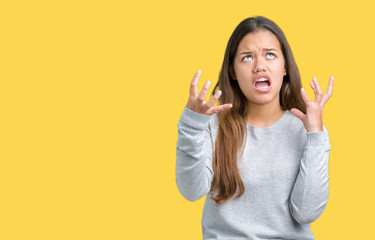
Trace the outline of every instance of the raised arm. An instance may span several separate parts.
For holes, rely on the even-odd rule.
[[[200,114],[185,108],[178,123],[178,137],[176,153],[176,183],[181,194],[189,201],[195,201],[201,198],[207,194],[210,188],[213,177],[212,164],[212,140],[210,136],[209,123],[211,116]]]
[[[209,127],[209,122],[213,114],[217,112],[231,107],[231,104],[226,104],[214,107],[213,106],[220,96],[222,91],[218,90],[210,100],[206,103],[204,100],[209,88],[210,83],[208,80],[199,94],[197,86],[201,71],[198,71],[193,78],[190,87],[190,94],[188,102],[184,110],[178,123],[178,137],[176,153],[176,183],[181,194],[189,201],[195,201],[206,195],[210,189],[213,176],[212,166],[213,150],[213,140],[211,136],[211,131]]]
[[[290,111],[303,122],[307,132],[307,140],[301,161],[300,170],[290,196],[290,212],[297,222],[304,224],[310,223],[314,221],[321,215],[325,208],[328,200],[328,173],[329,151],[331,148],[328,132],[323,123],[323,110],[326,103],[332,95],[334,76],[330,76],[327,92],[324,94],[315,76],[310,84],[315,94],[315,101],[311,101],[302,87],[301,94],[303,99],[306,104],[306,114],[294,108]]]
[[[328,179],[329,181],[328,171],[330,143],[327,128],[323,125],[323,132],[307,132],[307,141],[301,161],[300,170],[291,193],[289,204],[291,213],[296,221],[302,224],[307,224],[316,220],[323,212],[327,204],[329,192],[329,186]]]

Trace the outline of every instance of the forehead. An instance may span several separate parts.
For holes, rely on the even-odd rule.
[[[274,34],[269,31],[265,30],[259,30],[255,32],[247,34],[241,41],[239,44],[238,49],[238,53],[239,51],[248,50],[254,51],[256,50],[260,50],[264,48],[274,48],[278,50],[280,50],[280,44],[278,40]]]

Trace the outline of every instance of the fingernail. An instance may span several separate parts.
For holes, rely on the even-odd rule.
[[[332,80],[334,80],[334,76],[331,76]]]
[[[302,89],[304,91],[305,91],[303,87]]]
[[[207,81],[207,85],[210,85],[212,83],[209,81]]]
[[[216,93],[217,96],[220,96],[222,94],[221,90],[218,90]]]
[[[199,74],[202,72],[200,69],[196,72]]]
[[[314,75],[313,80],[317,80],[315,76]]]
[[[229,108],[232,108],[234,106],[231,104],[230,103]]]

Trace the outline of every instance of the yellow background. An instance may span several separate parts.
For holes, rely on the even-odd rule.
[[[368,1],[253,1],[147,1],[134,2],[108,1],[2,1],[0,5],[0,80],[0,239],[202,239],[201,220],[204,198],[194,202],[186,201],[179,192],[175,182],[177,123],[188,98],[190,80],[198,68],[203,70],[199,89],[207,79],[216,84],[228,38],[239,22],[248,17],[262,15],[276,22],[283,30],[291,46],[301,73],[303,84],[309,95],[313,96],[308,83],[315,75],[325,91],[330,74],[335,76],[333,95],[325,107],[324,122],[329,131],[332,145],[329,170],[330,193],[327,208],[320,218],[311,225],[317,240],[348,239],[370,239],[373,235],[375,209],[373,189],[374,177],[373,136],[375,135],[373,110],[375,81],[374,76],[374,6]]]

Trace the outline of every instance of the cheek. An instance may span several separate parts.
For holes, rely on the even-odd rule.
[[[285,72],[284,70],[284,66],[282,65],[278,65],[274,67],[273,72],[275,74],[273,74],[276,79],[280,79],[282,80],[284,76]]]
[[[272,79],[273,77],[273,85],[275,86],[275,90],[279,91],[281,87],[283,82],[284,76],[283,72],[284,74],[283,68],[279,68],[281,69],[277,69],[277,71],[274,71],[273,74]]]
[[[236,75],[239,77],[246,79],[247,78],[251,78],[252,70],[252,66],[249,62],[248,64],[244,64],[238,67],[237,67],[236,71]]]

